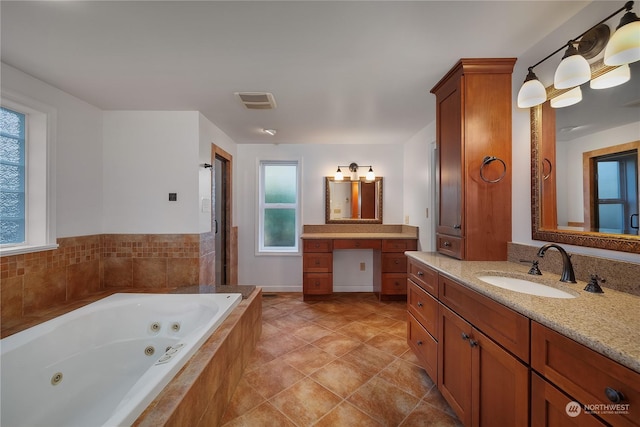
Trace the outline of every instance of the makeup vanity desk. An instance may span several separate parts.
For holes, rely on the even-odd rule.
[[[403,252],[417,250],[418,227],[405,225],[379,224],[324,224],[322,225],[304,225],[301,238],[303,242],[303,297],[305,301],[325,298],[333,294],[333,251],[337,249],[364,249],[373,250],[373,290],[380,300],[406,298],[407,259]]]

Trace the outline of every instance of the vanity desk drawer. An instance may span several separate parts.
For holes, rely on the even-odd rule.
[[[332,281],[332,273],[303,273],[303,293],[313,295],[320,295],[331,294],[333,290]]]
[[[382,271],[385,272],[406,273],[407,269],[407,265],[406,256],[402,253],[382,253]]]
[[[332,240],[328,239],[312,239],[310,240],[304,240],[303,249],[304,253],[311,252],[332,252]]]
[[[381,290],[383,294],[388,295],[407,295],[407,281],[405,273],[382,273],[382,281]]]
[[[613,425],[620,426],[640,426],[640,374],[635,372],[571,339],[536,322],[531,321],[531,367],[555,385],[584,405],[604,405],[618,405],[621,413],[613,414],[602,411],[596,415]]]
[[[374,249],[379,250],[381,247],[381,241],[378,239],[335,239],[333,242],[333,249]]]
[[[409,277],[412,281],[435,297],[438,297],[438,273],[434,270],[410,258],[409,257],[407,269]]]
[[[328,273],[332,272],[333,262],[333,253],[303,253],[303,272],[308,273]]]
[[[382,252],[396,252],[415,251],[417,248],[417,241],[412,239],[382,239]]]

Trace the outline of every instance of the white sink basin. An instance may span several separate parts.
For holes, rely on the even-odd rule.
[[[569,293],[553,287],[526,280],[511,277],[487,275],[476,276],[481,280],[491,285],[517,292],[533,295],[554,298],[564,298],[566,299],[575,298],[575,296]]]

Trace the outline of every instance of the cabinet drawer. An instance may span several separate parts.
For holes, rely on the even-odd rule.
[[[436,271],[413,259],[409,258],[408,261],[408,268],[409,278],[436,298],[438,295],[438,274]]]
[[[382,252],[396,252],[413,251],[417,249],[417,241],[412,239],[383,239],[382,242]]]
[[[383,273],[382,276],[381,293],[384,295],[407,295],[407,290],[406,273]]]
[[[333,243],[333,248],[336,249],[381,249],[381,241],[378,239],[335,239]]]
[[[426,372],[435,384],[437,382],[437,371],[438,343],[420,324],[413,316],[412,314],[408,313],[407,332],[407,340],[409,345],[413,350]]]
[[[464,259],[464,251],[463,238],[450,236],[446,235],[438,234],[436,236],[436,243],[437,251],[446,255],[448,255],[458,259]]]
[[[306,273],[312,272],[321,273],[328,273],[332,272],[333,260],[332,253],[305,253],[303,256],[303,272]]]
[[[618,402],[610,400],[604,392],[608,389],[621,393],[624,397],[619,403],[626,413],[616,414],[598,413],[599,417],[616,426],[640,426],[640,374],[623,366],[616,362],[536,322],[532,322],[531,331],[531,340],[532,346],[531,367],[583,405],[611,405]]]
[[[407,265],[406,256],[402,253],[382,253],[382,272],[389,272],[406,273],[407,269]]]
[[[439,275],[439,300],[491,338],[526,363],[529,362],[529,343],[530,334],[528,318],[470,289],[443,275]]]
[[[437,325],[438,319],[438,302],[424,290],[414,283],[409,278],[407,281],[407,295],[408,310],[434,338],[438,339],[438,329]]]
[[[303,294],[332,294],[332,273],[303,273]]]
[[[534,373],[531,373],[531,427],[602,427],[607,426],[595,417],[582,411],[577,416],[568,416],[567,411],[569,403],[574,400],[569,397]],[[574,405],[573,409],[577,409]]]
[[[303,250],[305,253],[310,252],[332,252],[332,240],[328,239],[310,239],[304,240],[303,246]]]

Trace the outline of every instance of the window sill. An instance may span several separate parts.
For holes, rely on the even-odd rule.
[[[57,249],[59,245],[57,243],[53,244],[33,245],[12,246],[6,247],[0,249],[0,256],[7,256],[16,255]]]

